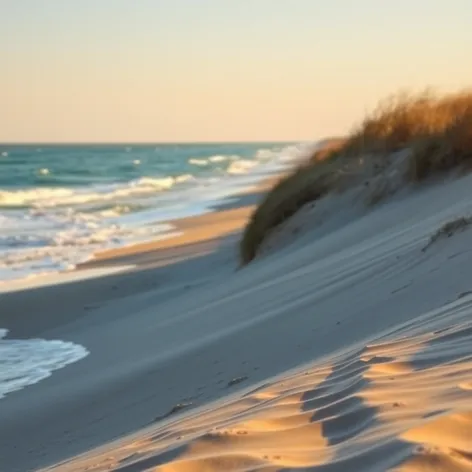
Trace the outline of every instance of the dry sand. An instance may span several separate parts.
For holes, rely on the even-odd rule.
[[[123,472],[158,471],[190,472],[276,470],[351,471],[472,471],[472,230],[467,229],[439,238],[423,252],[431,236],[447,221],[472,214],[471,176],[401,197],[362,213],[354,200],[348,210],[342,196],[328,203],[336,218],[321,218],[315,227],[298,219],[310,229],[294,238],[283,234],[284,244],[247,267],[237,271],[237,231],[251,209],[228,209],[189,222],[177,247],[166,242],[101,256],[100,264],[137,264],[135,270],[80,282],[3,295],[0,299],[0,326],[11,329],[14,336],[69,340],[83,345],[92,352],[88,357],[53,374],[49,379],[5,398],[0,404],[0,470],[10,472],[38,470],[73,472],[117,470]]]

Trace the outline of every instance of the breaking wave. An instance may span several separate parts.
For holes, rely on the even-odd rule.
[[[87,356],[89,352],[83,346],[58,340],[30,339],[25,340],[5,339],[8,330],[0,329],[0,399],[8,394],[38,382],[50,376],[52,372]]]
[[[313,144],[255,148],[230,145],[162,146],[148,151],[129,147],[123,149],[93,148],[44,148],[40,153],[34,148],[26,152],[14,148],[6,151],[8,158],[0,162],[0,272],[0,281],[72,269],[79,263],[89,260],[95,252],[132,243],[170,237],[174,234],[174,227],[166,222],[174,219],[209,212],[221,200],[234,194],[270,174],[293,164],[293,160],[306,153]],[[228,149],[240,152],[207,152],[211,149],[221,151]]]

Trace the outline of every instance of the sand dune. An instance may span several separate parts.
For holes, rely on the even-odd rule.
[[[407,220],[393,232],[383,232],[366,242],[362,238],[362,225],[348,228],[351,238],[357,234],[357,243],[331,253],[327,250],[334,241],[322,239],[317,244],[327,256],[311,267],[301,266],[283,276],[284,284],[312,276],[310,300],[314,309],[339,317],[336,337],[331,340],[338,348],[303,366],[280,374],[263,383],[249,386],[214,403],[171,416],[129,437],[51,469],[72,472],[116,470],[123,472],[153,471],[174,472],[236,472],[289,470],[338,471],[350,470],[419,472],[436,470],[459,471],[472,470],[472,294],[459,286],[460,272],[470,264],[470,230],[437,240],[426,253],[422,249],[431,236],[458,208],[446,207],[415,224]],[[278,282],[270,278],[266,283],[206,304],[185,314],[187,320],[210,308],[220,310],[229,303],[234,309],[240,296],[247,299],[260,290],[269,291]],[[264,306],[264,329],[276,331],[274,321],[278,314],[277,292],[273,292],[273,303]],[[284,300],[291,296],[291,308],[294,312],[303,296],[297,292],[297,284],[290,284],[291,292],[283,294]],[[364,341],[355,342],[348,332],[358,328],[366,322]],[[455,295],[439,304],[432,299],[445,288]],[[401,201],[386,209],[382,218],[395,214],[407,201]],[[320,330],[333,320],[319,318],[311,331]],[[292,316],[293,324],[302,320],[285,309],[284,316]],[[247,336],[257,335],[253,328],[247,330]],[[414,215],[414,200],[407,202]],[[366,220],[370,224],[376,223],[373,215]],[[369,319],[362,318],[362,312],[369,312]],[[416,204],[421,206],[423,197],[418,197]],[[260,266],[270,263],[270,256]]]
[[[81,459],[63,469],[72,472],[114,470],[125,472],[152,470],[167,472],[242,471],[291,469],[333,471],[350,470],[371,470],[424,471],[437,470],[460,471],[472,470],[472,399],[470,394],[472,373],[472,295],[424,315],[416,322],[407,324],[363,347],[312,365],[307,369],[277,378],[267,385],[177,421],[153,428],[137,440],[126,442],[97,456]]]
[[[72,286],[15,295],[0,300],[0,310],[17,305],[40,310],[48,293],[50,302],[34,336],[75,341],[89,349],[90,356],[46,380],[6,399],[0,412],[1,460],[9,472],[37,471],[86,472],[118,471],[231,472],[302,470],[329,472],[354,471],[472,471],[472,227],[431,239],[447,222],[472,215],[471,176],[401,195],[375,208],[365,209],[364,201],[347,194],[332,197],[318,207],[324,218],[303,221],[299,214],[297,224],[307,225],[297,238],[285,233],[285,243],[245,268],[237,271],[234,238],[206,245],[224,212],[205,219],[195,233],[196,247],[192,247],[192,227],[188,228],[178,264],[167,262],[179,254],[150,247],[136,256],[137,270]],[[223,221],[223,236],[236,229],[239,212]],[[73,306],[79,314],[67,317],[59,310],[46,322],[47,314],[56,307]],[[27,328],[17,317],[12,317],[12,332]],[[80,303],[94,304],[98,308],[85,311]],[[190,259],[189,253],[197,248],[202,252]],[[130,265],[134,254],[122,255]]]

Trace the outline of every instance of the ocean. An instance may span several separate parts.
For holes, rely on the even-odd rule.
[[[96,251],[144,241],[170,237],[176,233],[170,220],[210,212],[218,203],[253,185],[258,181],[289,166],[313,144],[307,143],[239,143],[233,144],[90,145],[30,145],[0,146],[0,283],[12,280],[73,269],[77,264],[90,259]]]

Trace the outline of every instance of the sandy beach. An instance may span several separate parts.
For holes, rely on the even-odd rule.
[[[0,472],[472,472],[472,69],[467,52],[472,49],[472,1],[283,1],[225,0],[119,1],[0,0],[0,58],[0,375]]]
[[[294,236],[289,224],[277,250],[269,251],[245,268],[239,268],[237,250],[240,232],[259,197],[254,193],[215,212],[177,223],[183,234],[177,238],[105,253],[83,268],[135,266],[123,272],[52,286],[1,294],[0,321],[12,338],[60,339],[86,346],[89,356],[56,372],[49,378],[1,399],[0,417],[1,470],[16,472],[39,470],[77,472],[115,470],[123,472],[155,471],[344,470],[384,471],[471,470],[472,424],[470,402],[472,286],[470,233],[467,229],[436,241],[424,251],[432,235],[448,220],[472,213],[471,176],[401,195],[375,208],[360,211],[355,201],[340,217],[329,219]]]

